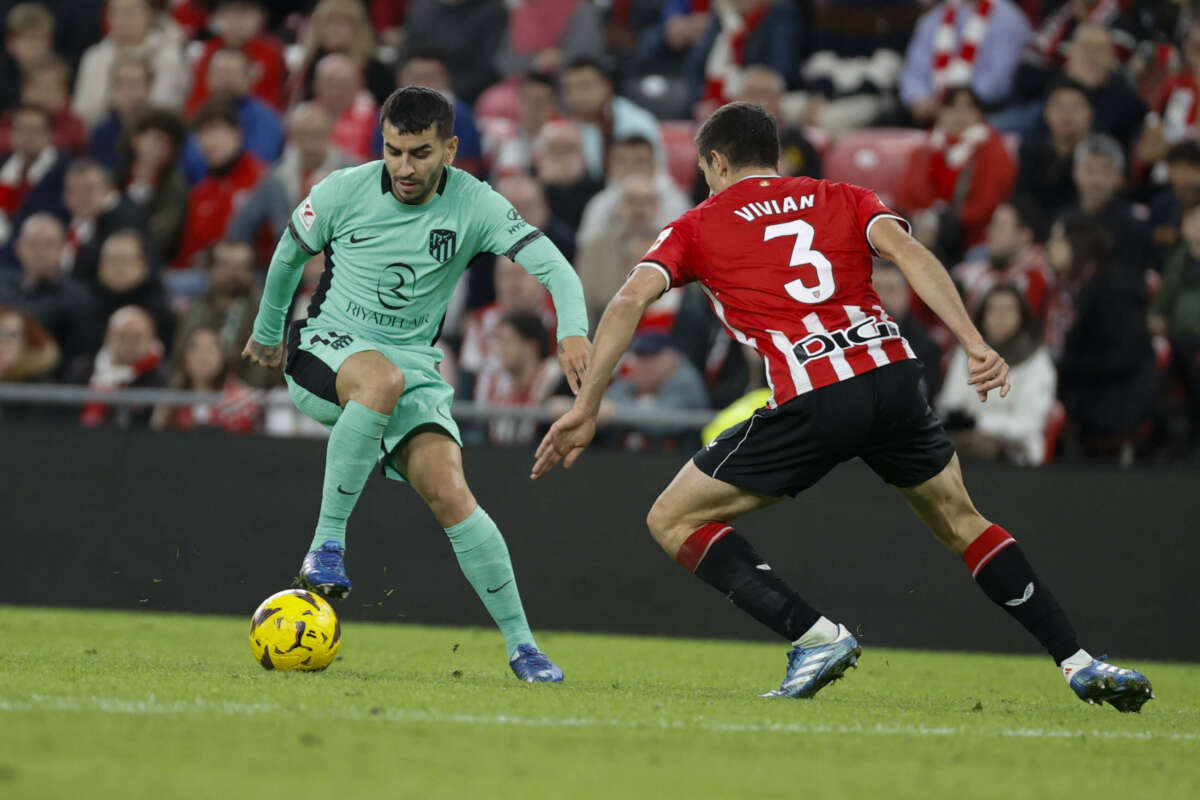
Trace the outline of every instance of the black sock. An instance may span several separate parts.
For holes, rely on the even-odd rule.
[[[1072,625],[1050,590],[1037,577],[1018,543],[999,526],[993,526],[979,538],[984,541],[978,549],[973,542],[964,555],[964,559],[973,572],[976,582],[988,597],[1016,620],[1038,640],[1058,664],[1081,649]],[[972,549],[979,557],[972,564]]]
[[[710,545],[693,571],[698,577],[725,594],[733,604],[790,642],[797,640],[823,616],[810,606],[766,565],[747,540],[731,529]]]

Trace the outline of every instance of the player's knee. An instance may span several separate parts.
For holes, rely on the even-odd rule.
[[[677,538],[672,532],[678,527],[678,519],[670,510],[668,505],[659,498],[652,506],[646,517],[646,524],[652,537],[661,546],[669,550],[669,544]]]
[[[474,509],[476,502],[462,476],[446,476],[423,488],[421,492],[435,517],[444,528],[454,525],[466,518]]]
[[[405,378],[402,370],[389,364],[386,368],[380,370],[371,376],[369,380],[362,382],[351,394],[351,399],[382,413],[390,413],[405,390]]]

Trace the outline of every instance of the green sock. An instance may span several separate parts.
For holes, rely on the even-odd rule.
[[[445,529],[462,571],[475,590],[505,638],[506,651],[510,660],[519,644],[536,644],[527,622],[517,587],[509,553],[501,532],[487,513],[479,506],[463,521]]]
[[[328,442],[322,500],[318,521],[310,549],[318,549],[324,542],[332,540],[345,546],[347,521],[380,454],[380,443],[390,417],[353,401],[349,401],[334,426]]]

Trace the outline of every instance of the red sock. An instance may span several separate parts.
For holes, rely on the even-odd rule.
[[[675,560],[690,571],[695,572],[697,566],[707,553],[714,543],[734,529],[728,523],[720,522],[712,522],[703,526],[691,534],[680,547],[675,556]]]
[[[975,539],[962,554],[962,558],[973,578],[977,577],[979,572],[1003,549],[1016,543],[1015,539],[1004,529],[998,525],[993,524]]]

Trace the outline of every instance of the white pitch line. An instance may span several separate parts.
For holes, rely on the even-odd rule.
[[[232,716],[250,716],[298,712],[347,721],[379,720],[394,722],[565,728],[578,727],[602,727],[626,729],[698,729],[714,732],[948,737],[968,735],[1006,738],[1065,739],[1084,737],[1121,740],[1194,741],[1200,739],[1200,732],[1155,733],[1148,731],[1048,729],[1044,728],[1005,728],[993,729],[972,727],[878,724],[778,723],[739,723],[735,722],[668,720],[639,721],[614,718],[565,717],[532,717],[502,714],[488,715],[449,713],[413,709],[379,708],[375,710],[343,707],[328,709],[313,708],[303,705],[285,707],[275,704],[216,701],[198,697],[190,701],[161,702],[152,695],[144,699],[57,696],[34,694],[25,699],[0,699],[0,712],[28,712],[43,711],[77,713],[92,712],[141,715],[175,715],[213,713]]]

